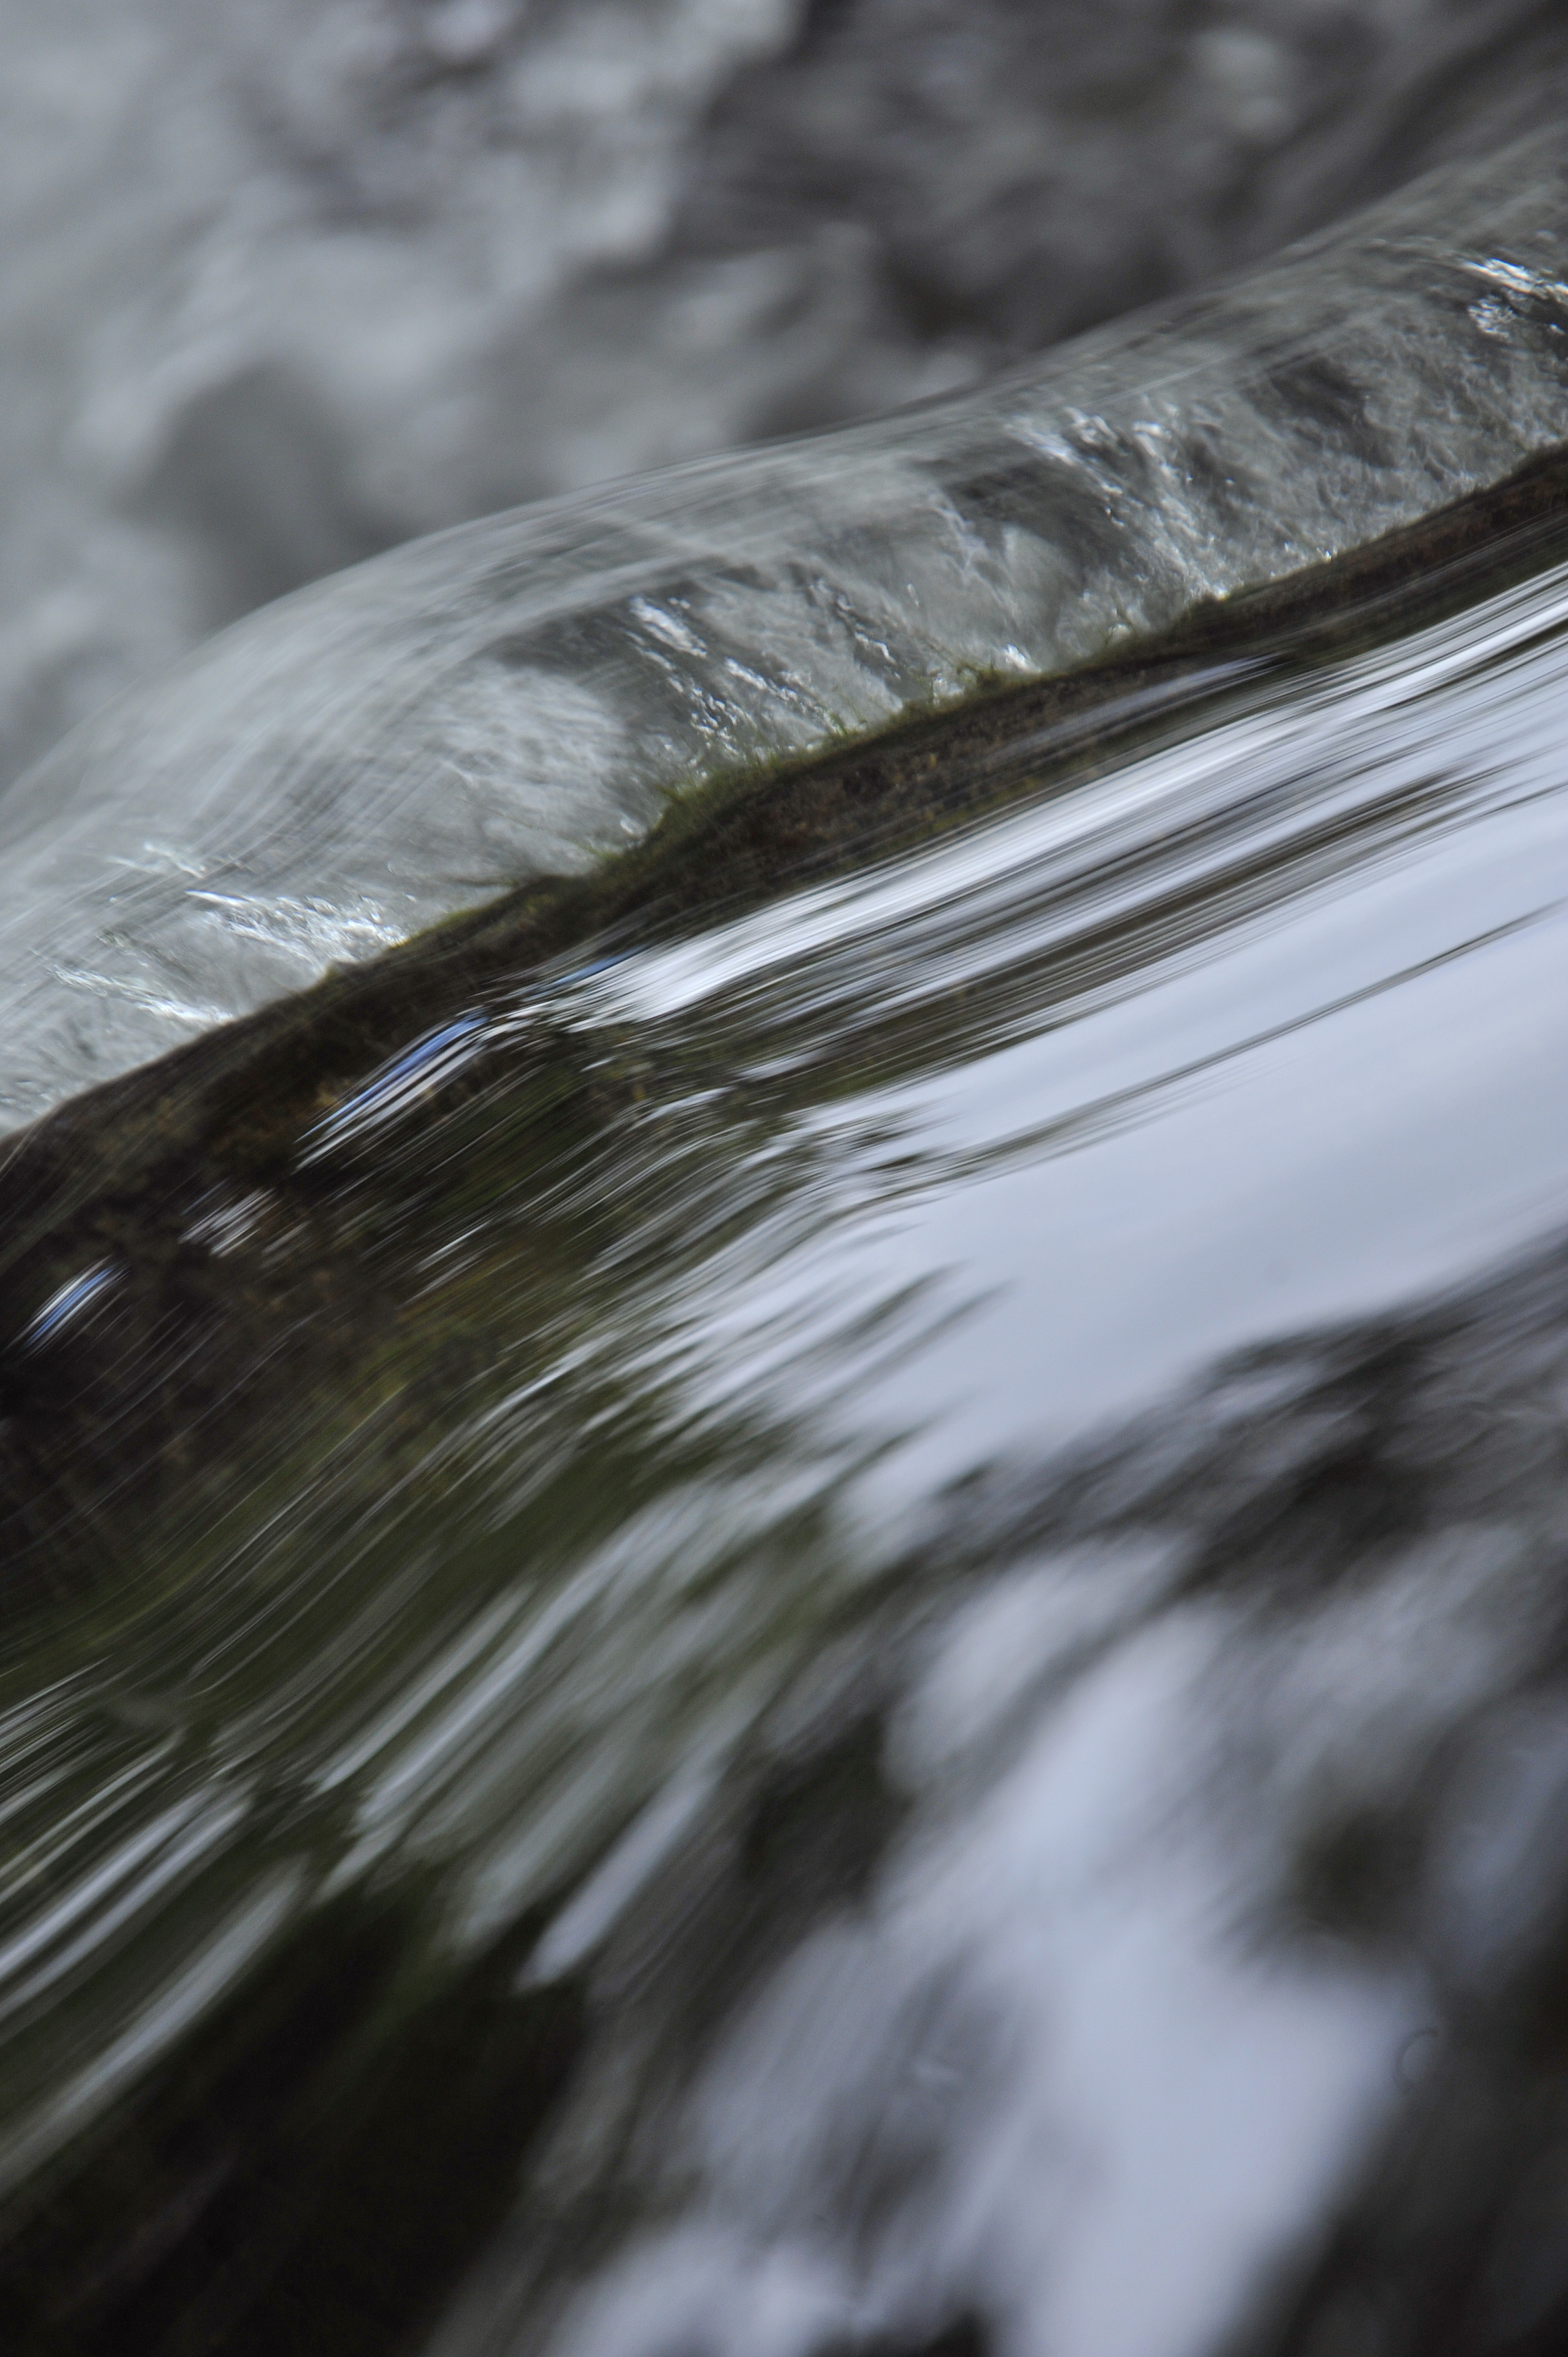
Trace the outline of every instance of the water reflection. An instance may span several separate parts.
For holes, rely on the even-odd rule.
[[[215,1130],[183,1196],[113,1197],[11,1271],[5,1440],[15,1639],[0,1676],[8,1910],[0,1967],[10,2306],[41,2349],[561,2348],[607,2357],[941,2344],[1157,2355],[1321,2325],[1349,2279],[1328,2227],[1347,2209],[1394,2348],[1422,2347],[1434,2262],[1416,2175],[1380,2169],[1418,2115],[1435,2150],[1462,2153],[1477,2083],[1500,2116],[1554,2029],[1561,1771],[1563,1318],[1562,865],[1568,571],[1560,565],[1383,648],[1226,686],[1204,723],[905,855],[686,931],[645,930],[442,1008],[248,1158]],[[1493,2177],[1454,2244],[1479,2284],[1520,2220]],[[1517,2169],[1558,2130],[1535,2112]]]

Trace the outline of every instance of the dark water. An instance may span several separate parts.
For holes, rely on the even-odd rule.
[[[1542,538],[1461,606],[1339,652],[1217,662],[1187,707],[1115,752],[1065,754],[986,816],[682,922],[666,911],[454,996],[436,955],[397,1048],[372,1071],[265,1059],[213,1111],[177,1183],[65,1182],[48,1223],[13,1183],[5,1385],[11,1640],[0,1666],[5,2304],[17,2346],[53,2351],[546,2350],[616,2357],[921,2350],[1145,2357],[1230,2349],[1546,2350],[1564,2327],[1563,1990],[1568,1906],[1563,841],[1568,546]],[[126,1153],[157,1146],[132,1087]]]

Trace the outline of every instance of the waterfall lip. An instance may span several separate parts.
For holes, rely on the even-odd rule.
[[[1166,630],[1058,677],[1018,683],[831,750],[727,773],[670,801],[650,829],[583,871],[545,875],[235,1017],[193,1026],[186,1005],[174,1046],[76,1091],[0,1144],[0,1180],[10,1239],[0,1265],[16,1275],[48,1232],[65,1246],[91,1205],[136,1186],[209,1192],[213,1151],[265,1190],[273,1156],[297,1166],[372,1147],[403,1088],[411,1106],[435,1073],[414,1074],[409,1057],[435,1058],[444,1086],[524,1017],[516,991],[525,976],[526,1019],[571,1028],[574,995],[655,939],[686,935],[752,903],[854,873],[924,837],[1059,787],[1172,732],[1187,738],[1236,702],[1266,698],[1290,674],[1404,635],[1425,617],[1457,613],[1512,583],[1522,588],[1563,557],[1568,456],[1552,453],[1411,528],[1233,598],[1205,601]],[[27,1316],[40,1299],[35,1274],[26,1285]],[[479,1026],[459,1039],[448,1026]],[[56,1261],[57,1283],[75,1272]]]
[[[0,1124],[16,1129],[78,1092],[539,875],[589,871],[607,848],[643,837],[673,800],[981,705],[1015,684],[1067,677],[1249,591],[1290,581],[1501,482],[1563,445],[1568,429],[1561,289],[1568,276],[1568,145],[1552,128],[1484,162],[1441,172],[1247,274],[1099,329],[978,388],[802,439],[706,459],[463,526],[395,550],[263,608],[79,727],[0,803]]]

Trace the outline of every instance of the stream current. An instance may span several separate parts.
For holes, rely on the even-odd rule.
[[[18,2346],[50,2351],[538,2351],[557,2357],[825,2357],[830,2350],[1193,2357],[1203,2352],[1545,2350],[1568,2317],[1568,1094],[1563,1091],[1568,534],[1553,523],[1462,597],[1345,648],[1216,658],[1176,714],[1059,754],[991,810],[682,920],[667,911],[460,987],[432,948],[424,1014],[371,1071],[289,1096],[262,1063],[168,1183],[66,1199],[53,1227],[13,1196],[3,1384],[13,1633],[0,1674],[2,2266]]]

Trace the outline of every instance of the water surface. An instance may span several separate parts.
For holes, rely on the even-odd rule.
[[[1538,534],[1530,570],[1349,651],[1215,664],[1203,693],[1113,754],[1091,739],[979,817],[695,917],[659,909],[425,1012],[371,1070],[322,1071],[209,1125],[177,1188],[84,1181],[8,1271],[5,1436],[14,1638],[0,1674],[7,1910],[0,1964],[8,2309],[40,2350],[553,2350],[610,2357],[927,2348],[1164,2357],[1326,2332],[1347,2298],[1373,2302],[1391,2349],[1523,2347],[1565,2297],[1531,2209],[1562,2128],[1554,2008],[1564,1921],[1564,860],[1568,551]],[[1503,2341],[1493,2280],[1521,2236],[1534,2268]],[[1439,2233],[1400,2142],[1416,2132],[1449,2190]]]

